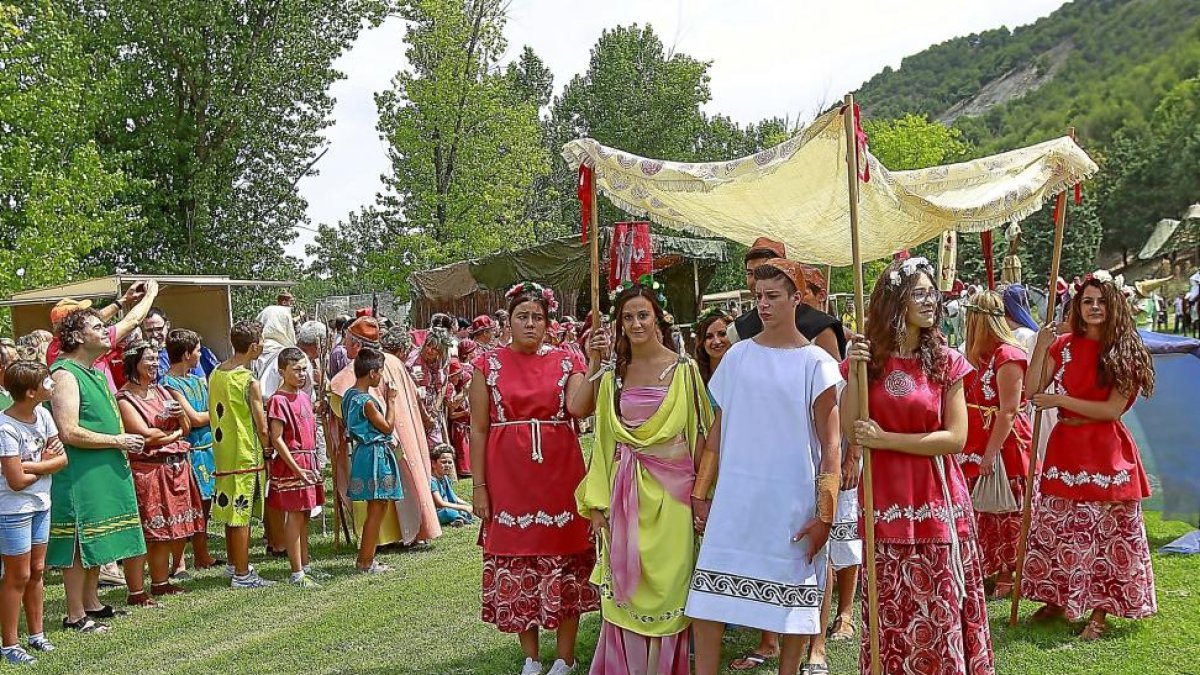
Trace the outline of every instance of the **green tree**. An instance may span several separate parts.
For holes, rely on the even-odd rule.
[[[960,131],[937,122],[931,122],[923,115],[907,114],[895,120],[865,120],[863,126],[868,135],[870,152],[887,168],[894,171],[918,169],[959,161],[965,158],[971,146],[964,141]]]
[[[604,30],[592,49],[588,71],[573,78],[551,106],[549,146],[556,157],[565,143],[576,138],[591,137],[605,145],[643,156],[682,161],[697,160],[698,139],[705,133],[706,121],[700,107],[710,100],[708,64],[677,52],[669,54],[652,27],[633,25]],[[576,194],[576,175],[561,161],[555,161],[554,184],[561,197],[560,216],[578,229],[579,209]],[[600,204],[599,223],[605,224],[624,219],[624,215],[602,199]]]
[[[514,90],[514,82],[497,66],[504,49],[504,4],[498,0],[414,0],[401,11],[409,25],[406,36],[408,68],[395,76],[392,88],[375,97],[380,113],[379,130],[389,144],[390,171],[380,206],[386,219],[394,221],[400,236],[391,243],[388,258],[395,267],[405,256],[432,265],[532,243],[535,226],[526,220],[526,197],[538,176],[547,173],[550,161],[541,143],[536,101],[522,99],[527,95],[537,95],[537,77],[530,80],[528,89]]]
[[[94,248],[112,241],[138,222],[137,209],[120,204],[133,184],[101,154],[91,136],[95,112],[109,82],[95,77],[97,61],[76,41],[76,26],[57,2],[45,1],[28,3],[24,11],[0,3],[0,153],[0,270],[0,297],[19,290],[71,281],[89,271],[86,258]]]
[[[306,223],[305,203],[295,187],[301,178],[313,170],[334,103],[327,91],[341,75],[331,63],[350,46],[365,23],[382,18],[384,0],[275,0],[271,2],[219,2],[176,0],[167,7],[154,0],[84,0],[67,4],[82,24],[81,36],[117,82],[101,108],[95,135],[108,156],[121,157],[127,173],[143,180],[145,188],[133,198],[146,218],[132,227],[98,258],[104,263],[147,272],[190,271],[257,276],[283,260],[283,245],[295,238],[294,225]]]

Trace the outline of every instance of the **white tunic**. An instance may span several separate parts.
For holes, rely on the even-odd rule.
[[[822,392],[842,384],[836,361],[816,345],[790,349],[762,347],[753,339],[733,344],[708,386],[722,414],[719,472],[712,508],[701,547],[685,613],[692,618],[732,623],[780,633],[814,635],[820,630],[819,610],[825,585],[826,554],[823,549],[813,561],[807,561],[807,539],[793,543],[792,538],[815,514],[815,481],[822,449],[813,423],[812,404]]]

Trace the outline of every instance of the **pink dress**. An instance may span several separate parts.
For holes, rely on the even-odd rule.
[[[955,458],[947,456],[930,458],[878,448],[872,452],[875,523],[875,564],[878,581],[881,663],[884,673],[963,673],[989,675],[995,672],[982,574],[975,540],[973,511],[964,476]],[[942,346],[946,359],[944,385],[928,380],[919,360],[889,356],[881,377],[868,383],[871,418],[885,431],[910,434],[944,429],[942,413],[944,390],[973,370],[960,353]],[[870,673],[869,631],[863,626],[859,671]],[[863,616],[867,617],[866,596],[863,592]],[[842,375],[848,374],[848,362],[842,362]],[[866,588],[865,565],[862,582]],[[860,483],[860,504],[864,502]]]

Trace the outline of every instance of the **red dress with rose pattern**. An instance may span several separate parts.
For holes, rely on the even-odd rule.
[[[566,410],[566,385],[571,374],[583,372],[583,365],[564,350],[544,347],[535,354],[525,354],[504,346],[475,358],[473,377],[484,377],[489,397],[490,427],[485,454],[486,482],[492,516],[483,523],[480,538],[484,558],[482,619],[505,632],[520,632],[533,628],[556,629],[562,621],[599,608],[599,595],[589,581],[596,559],[587,521],[578,514],[574,492],[587,472],[573,421]]]
[[[957,673],[989,675],[995,672],[982,575],[974,534],[973,511],[963,474],[953,456],[925,457],[879,448],[871,453],[874,476],[873,489],[875,516],[875,563],[878,582],[881,663],[883,673]],[[908,434],[943,430],[943,392],[973,370],[962,354],[942,347],[946,359],[944,385],[927,379],[919,359],[889,356],[881,377],[868,383],[868,393],[871,417],[884,431]],[[860,653],[860,672],[870,673],[869,631],[864,625]],[[848,362],[842,362],[843,376],[848,375]],[[867,616],[866,597],[863,593],[863,617]],[[860,482],[860,504],[865,503]],[[860,532],[866,527],[860,519]]]
[[[1000,397],[997,376],[1003,366],[1014,363],[1024,377],[1028,358],[1023,349],[1001,342],[996,349],[981,364],[981,368],[966,376],[964,386],[968,409],[969,430],[965,448],[957,457],[969,487],[973,488],[979,476],[979,469],[999,411]],[[1020,509],[1009,513],[987,513],[976,511],[977,541],[984,577],[1015,570],[1021,519]],[[1018,505],[1022,504],[1032,435],[1029,419],[1024,411],[1025,403],[1023,394],[1011,432],[1004,440],[1000,454],[1011,490]]]
[[[1022,583],[1023,597],[1064,608],[1069,619],[1076,620],[1095,608],[1125,618],[1145,618],[1157,612],[1154,578],[1140,502],[1151,494],[1133,437],[1120,420],[1103,421],[1090,419],[1060,406],[1059,421],[1050,436],[1040,477]],[[1090,401],[1108,400],[1113,387],[1100,385],[1097,367],[1100,359],[1100,343],[1080,335],[1061,336],[1047,352],[1053,369],[1052,393]],[[1125,408],[1131,407],[1137,393],[1133,391]]]

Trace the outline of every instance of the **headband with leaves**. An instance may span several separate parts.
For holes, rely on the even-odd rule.
[[[611,292],[609,297],[610,303],[609,320],[615,321],[617,301],[620,296],[627,291],[639,287],[649,290],[654,293],[656,302],[664,312],[664,318],[668,324],[674,324],[674,317],[667,311],[667,298],[665,294],[665,286],[654,278],[652,274],[643,274],[636,282],[625,280]]]
[[[508,301],[522,294],[530,293],[535,294],[545,300],[547,304],[547,308],[550,313],[557,313],[559,306],[558,302],[552,290],[532,281],[521,281],[514,285],[506,292],[505,297]]]

